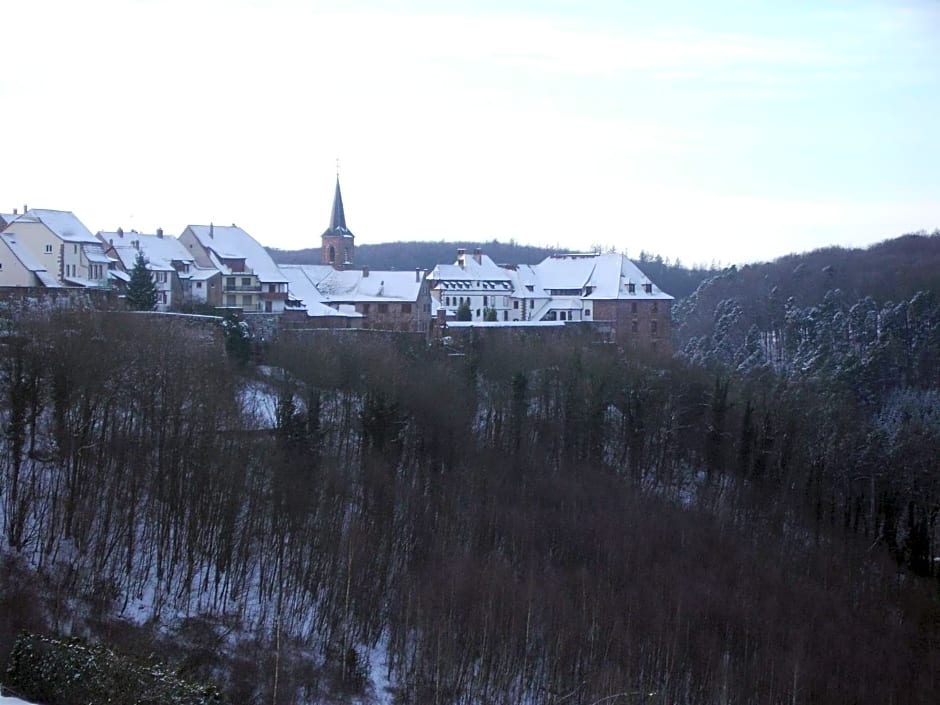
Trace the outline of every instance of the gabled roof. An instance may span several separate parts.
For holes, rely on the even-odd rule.
[[[643,299],[672,300],[673,297],[660,290],[643,272],[624,255],[614,253],[598,254],[579,254],[552,255],[534,267],[541,287],[547,291],[560,290],[590,289],[590,293],[585,293],[584,298],[596,300],[627,299]],[[629,291],[632,283],[634,291]],[[646,291],[647,285],[651,291]]]
[[[508,283],[511,279],[509,273],[504,269],[496,265],[490,257],[484,254],[479,254],[480,262],[475,259],[476,255],[467,255],[463,257],[463,267],[458,263],[437,265],[427,277],[437,282],[446,281],[504,281]]]
[[[71,211],[65,211],[42,209],[30,209],[14,222],[40,222],[50,229],[55,235],[65,242],[78,243],[95,243],[99,242],[81,221]]]
[[[329,236],[354,237],[352,233],[347,227],[341,193],[339,179],[337,175],[336,185],[331,214],[330,224],[327,230],[323,232],[323,236]]]
[[[351,270],[334,270],[317,284],[317,288],[327,302],[386,302],[391,301],[416,302],[421,292],[423,276],[410,271],[369,271],[367,277],[365,271]]]
[[[106,244],[112,247],[122,266],[127,270],[133,269],[138,252],[142,253],[148,262],[148,269],[155,271],[174,271],[173,262],[182,262],[191,264],[195,262],[193,255],[176,238],[172,237],[138,233],[134,231],[101,232],[97,236]]]
[[[99,242],[94,243],[96,244],[86,243],[82,244],[82,251],[86,259],[91,262],[109,265],[115,260],[105,254],[102,244]]]
[[[282,265],[281,269],[289,281],[288,287],[291,295],[295,298],[300,300],[309,317],[333,317],[338,316],[350,318],[362,318],[362,314],[351,312],[345,312],[332,308],[326,304],[326,300],[322,293],[318,290],[316,285],[322,278],[317,270],[321,268],[333,271],[332,267],[326,267],[314,265]]]
[[[18,242],[15,235],[5,234],[0,234],[0,239],[10,250],[25,268],[34,274],[44,286],[52,288],[61,288],[60,284],[55,277],[50,274],[46,268],[35,259],[31,253]]]
[[[288,279],[283,274],[263,246],[246,232],[237,226],[190,225],[186,228],[191,231],[201,245],[221,259],[244,259],[246,264],[262,283],[287,283]]]

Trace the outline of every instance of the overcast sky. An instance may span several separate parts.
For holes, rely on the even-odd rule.
[[[822,1],[686,1],[314,2],[307,0],[3,0],[0,42],[0,212],[28,206],[72,210],[92,231],[122,228],[179,234],[188,223],[239,224],[264,244],[290,249],[315,246],[328,223],[338,156],[348,224],[360,244],[402,240],[505,240],[583,250],[599,244],[637,255],[642,249],[690,263],[753,261],[834,244],[866,244],[940,224],[940,2]]]

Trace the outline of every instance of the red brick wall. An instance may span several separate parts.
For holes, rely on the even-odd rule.
[[[598,321],[609,321],[614,325],[616,342],[625,347],[660,352],[668,355],[672,353],[671,332],[671,319],[670,300],[634,300],[613,300],[595,301],[593,307],[593,320]]]

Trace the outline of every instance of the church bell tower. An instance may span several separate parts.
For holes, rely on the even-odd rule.
[[[330,265],[338,269],[344,269],[353,265],[355,254],[354,234],[347,228],[339,181],[338,173],[329,228],[322,234],[321,264]]]

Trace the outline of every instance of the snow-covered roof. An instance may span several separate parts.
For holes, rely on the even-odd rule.
[[[317,265],[282,265],[281,270],[289,280],[288,288],[291,295],[302,302],[304,308],[310,317],[331,316],[337,316],[361,318],[362,314],[338,310],[327,305],[325,297],[317,288],[316,284],[318,277]]]
[[[205,281],[218,274],[219,274],[219,270],[210,268],[201,268],[195,267],[190,270],[189,279],[192,281]]]
[[[110,278],[126,282],[130,282],[130,275],[126,272],[119,270],[115,269],[113,270],[109,270],[108,274]]]
[[[288,281],[263,246],[246,232],[237,226],[189,225],[188,228],[203,247],[214,252],[220,259],[244,259],[246,264],[258,277],[262,283],[287,283]]]
[[[98,237],[105,243],[112,246],[123,267],[128,270],[133,269],[138,251],[142,253],[148,262],[148,269],[155,271],[174,271],[173,261],[194,264],[194,256],[174,237],[138,233],[134,231],[98,232]]]
[[[92,280],[80,277],[71,276],[62,278],[66,283],[88,288],[98,288],[102,287],[102,282],[99,280]],[[110,271],[108,273],[110,276]]]
[[[542,287],[537,273],[532,265],[519,265],[514,267],[507,267],[506,270],[510,278],[513,291],[512,296],[515,298],[523,298],[527,299],[544,298],[549,297]]]
[[[82,251],[86,259],[90,262],[105,264],[109,265],[114,260],[106,255],[100,241],[96,244],[83,244]]]
[[[508,282],[510,279],[508,271],[496,265],[490,257],[484,254],[477,255],[459,255],[458,263],[437,265],[427,278],[437,282],[450,281],[484,281],[493,282],[504,281]],[[475,260],[478,255],[480,261]],[[463,266],[459,265],[462,260]]]
[[[670,300],[674,298],[661,290],[634,264],[626,256],[614,253],[600,254],[570,254],[550,256],[534,267],[541,287],[547,291],[562,291],[585,290],[584,298],[596,300],[623,299],[647,299]],[[629,290],[632,283],[633,291]]]
[[[42,209],[31,209],[18,219],[17,222],[41,222],[61,239],[66,242],[81,243],[95,243],[99,242],[81,221],[71,211],[65,211]]]
[[[423,277],[421,273],[406,271],[371,271],[367,272],[356,270],[334,270],[316,285],[326,301],[333,302],[381,302],[391,300],[409,302],[416,302],[421,291]]]
[[[54,276],[49,273],[45,266],[38,262],[29,250],[23,247],[17,240],[15,235],[5,234],[0,234],[0,239],[9,249],[25,268],[34,274],[44,286],[52,288],[60,288],[61,286]]]

